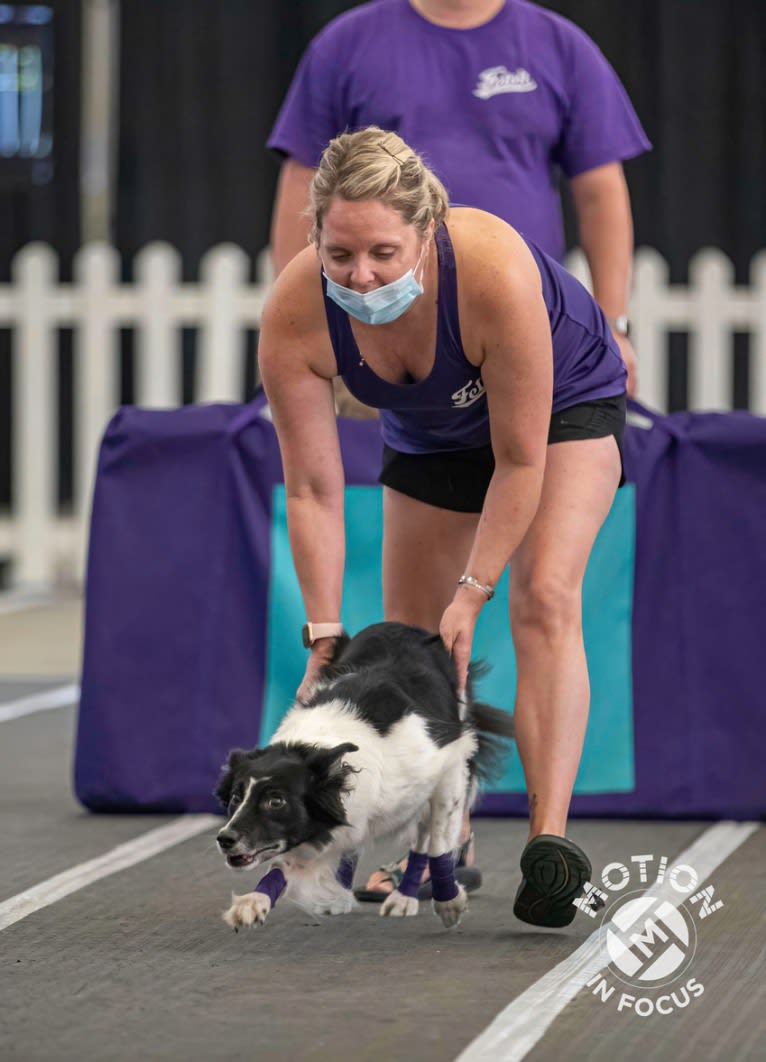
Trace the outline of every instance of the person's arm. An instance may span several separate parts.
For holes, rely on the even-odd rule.
[[[587,259],[591,275],[594,296],[610,322],[626,315],[630,286],[633,251],[633,229],[629,194],[621,163],[615,162],[575,175],[570,181],[578,221],[580,241]],[[628,394],[635,395],[637,386],[637,369],[636,356],[629,338],[614,332],[628,371]]]
[[[480,342],[483,355],[481,373],[487,394],[491,439],[495,465],[465,573],[482,584],[494,585],[530,526],[539,505],[545,465],[553,388],[553,361],[549,320],[542,296],[540,276],[531,254],[518,236],[509,229],[490,242],[476,240],[470,270],[466,272],[468,318],[464,332]],[[455,662],[461,687],[465,684],[474,626],[485,597],[472,586],[457,587],[453,601],[443,615],[440,633]],[[472,325],[475,321],[482,322],[476,331]]]
[[[306,248],[310,229],[310,220],[305,212],[309,197],[309,186],[315,170],[298,162],[294,159],[288,157],[284,162],[280,172],[272,215],[271,236],[271,250],[275,277],[279,275],[291,259],[302,250]]]
[[[264,310],[259,341],[259,365],[280,446],[286,488],[288,529],[293,559],[308,621],[316,623],[340,621],[345,548],[344,522],[344,477],[336,423],[330,365],[325,348],[328,342],[314,252],[307,249],[280,277]],[[298,692],[299,698],[306,695],[322,663],[331,655],[333,642],[323,639],[315,643],[304,679]]]
[[[344,87],[347,81],[350,57],[356,54],[359,44],[355,27],[356,13],[346,12],[330,22],[310,43],[300,61],[267,142],[269,147],[280,154],[283,159],[272,215],[271,248],[275,275],[279,275],[291,259],[306,247],[310,224],[303,212],[308,202],[309,184],[322,153],[329,141],[350,125],[352,120]]]

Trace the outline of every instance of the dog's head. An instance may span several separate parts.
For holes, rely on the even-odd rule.
[[[355,769],[342,760],[343,756],[358,749],[356,745],[344,743],[330,749],[301,744],[277,744],[250,751],[235,750],[230,755],[216,793],[230,818],[218,834],[217,842],[230,868],[247,869],[303,844],[313,845],[318,851],[331,840],[333,828],[347,824],[342,796],[347,789],[347,777]]]

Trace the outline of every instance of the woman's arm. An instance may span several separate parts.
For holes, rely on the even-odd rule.
[[[478,217],[471,242],[469,269],[459,270],[459,284],[464,290],[461,296],[461,329],[467,349],[480,350],[482,379],[486,388],[495,468],[488,490],[465,572],[480,583],[494,585],[531,524],[539,504],[544,473],[553,391],[553,362],[549,319],[543,299],[539,271],[525,244],[511,228]],[[442,633],[454,656],[462,680],[466,675],[474,622],[486,598],[472,586],[456,588],[455,598],[443,618]]]
[[[525,244],[514,233],[512,258],[507,256],[507,247],[499,262],[486,262],[485,277],[476,277],[472,295],[481,324],[478,332],[483,350],[482,377],[487,393],[492,448],[496,464],[484,504],[467,571],[481,582],[495,584],[530,524],[538,507],[542,485],[551,412],[553,383],[553,361],[549,320],[543,299],[539,271]]]
[[[340,621],[345,547],[343,506],[344,480],[336,423],[332,382],[334,360],[329,344],[315,254],[309,248],[292,261],[278,281],[263,313],[259,344],[259,365],[280,446],[286,488],[288,527],[292,553],[308,621],[315,623]],[[331,647],[318,641],[317,653],[327,655]]]

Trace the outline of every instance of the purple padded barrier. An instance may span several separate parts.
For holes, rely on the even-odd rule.
[[[766,812],[766,774],[763,750],[764,717],[766,593],[766,420],[743,412],[722,414],[678,413],[660,417],[634,402],[629,407],[652,422],[647,429],[628,425],[625,440],[625,477],[636,485],[636,564],[633,615],[633,674],[636,787],[632,793],[574,796],[571,807],[572,815],[698,818],[761,818]],[[525,814],[525,795],[488,796],[481,806],[485,814]]]
[[[249,405],[203,405],[168,411],[122,408],[108,425],[100,451],[92,514],[87,577],[82,691],[75,758],[75,792],[83,804],[94,811],[219,811],[211,792],[229,748],[258,741],[264,672],[272,487],[283,479],[274,427],[263,414],[265,399],[261,396]],[[379,466],[381,447],[378,432],[363,422],[342,421],[338,427],[349,483],[370,483],[370,469]]]
[[[763,754],[765,666],[763,649],[766,621],[766,419],[741,412],[723,414],[679,413],[661,417],[634,406],[654,423],[650,431],[630,430],[625,461],[638,490],[636,581],[633,632],[634,676],[634,713],[637,729],[637,786],[647,813],[683,816],[758,818],[766,814],[766,773]]]
[[[247,406],[205,406],[162,412],[123,408],[109,425],[101,449],[93,510],[86,599],[85,650],[75,768],[75,792],[88,808],[104,811],[214,811],[210,790],[229,747],[257,742],[264,675],[272,487],[282,479],[277,443],[260,399]],[[626,473],[637,492],[636,576],[634,597],[633,646],[636,789],[631,793],[578,796],[572,802],[573,815],[760,818],[766,810],[766,772],[763,768],[764,632],[766,628],[766,420],[744,413],[655,415],[640,409],[653,422],[651,428],[628,427],[625,444]],[[349,484],[374,483],[382,448],[376,422],[340,421],[339,428]],[[488,814],[525,814],[527,798],[516,793],[485,797],[481,810]]]

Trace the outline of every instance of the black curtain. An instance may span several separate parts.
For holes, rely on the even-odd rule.
[[[121,5],[119,168],[115,236],[128,265],[133,253],[150,240],[166,239],[182,251],[185,276],[195,277],[200,256],[216,242],[233,241],[254,255],[268,243],[270,210],[279,163],[263,145],[306,41],[347,4],[235,0],[213,5],[204,0],[131,0]]]

